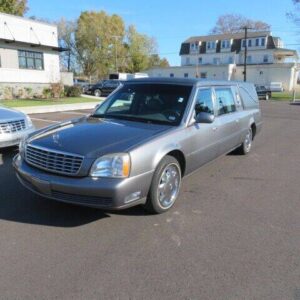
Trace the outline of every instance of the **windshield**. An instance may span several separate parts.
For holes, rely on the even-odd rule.
[[[94,113],[93,117],[108,118],[115,118],[143,122],[163,124],[178,125],[181,121],[193,86],[186,86],[167,84],[155,84],[149,83],[147,84],[126,84],[104,102]]]

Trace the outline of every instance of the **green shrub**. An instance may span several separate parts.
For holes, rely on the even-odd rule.
[[[82,88],[78,86],[65,86],[64,89],[64,93],[66,97],[79,97],[82,93]]]
[[[51,88],[44,88],[42,92],[42,94],[43,98],[47,99],[51,98],[52,92],[51,93]]]

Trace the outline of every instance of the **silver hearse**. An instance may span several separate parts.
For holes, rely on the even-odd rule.
[[[242,154],[250,153],[253,139],[260,131],[262,124],[258,98],[253,84],[238,82],[205,81],[189,79],[152,79],[133,80],[124,83],[88,116],[58,124],[36,132],[21,142],[19,152],[13,163],[20,182],[31,191],[48,198],[69,203],[108,209],[122,209],[142,203],[152,213],[163,213],[172,207],[178,197],[182,178],[208,162],[235,149]]]

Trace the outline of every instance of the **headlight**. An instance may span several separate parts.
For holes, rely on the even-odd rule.
[[[33,125],[33,124],[29,116],[26,115],[26,119],[27,125],[28,127],[32,127]]]
[[[90,172],[90,176],[95,177],[100,177],[121,178],[125,178],[129,176],[131,163],[130,162],[130,158],[128,154],[124,153],[115,153],[117,154],[106,155],[97,159],[94,163],[92,167]]]

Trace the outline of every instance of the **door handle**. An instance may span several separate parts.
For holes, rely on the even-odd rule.
[[[217,127],[214,127],[212,128],[214,132],[215,131],[219,128]]]
[[[236,119],[235,122],[238,123],[239,123],[239,119]]]

